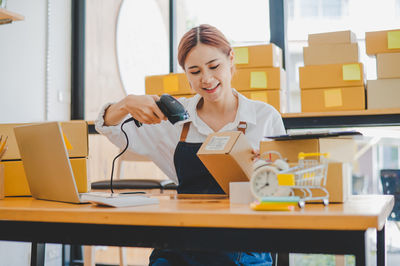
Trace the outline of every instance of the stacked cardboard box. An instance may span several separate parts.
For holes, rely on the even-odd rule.
[[[60,122],[63,133],[66,146],[69,156],[77,187],[79,193],[88,192],[87,167],[88,145],[88,127],[86,121],[68,121],[68,122]],[[14,133],[14,127],[28,124],[0,124],[0,135],[7,136],[8,138],[8,148],[3,157],[0,163],[4,168],[4,188],[5,196],[24,196],[31,195],[27,181],[23,165]]]
[[[190,85],[184,73],[172,73],[164,75],[145,76],[145,88],[146,94],[161,95],[165,93],[176,96],[183,95],[193,95],[194,91],[190,87]]]
[[[299,69],[300,78],[301,98],[302,112],[317,112],[347,110],[361,110],[365,109],[365,94],[363,72],[363,65],[359,61],[359,53],[358,46],[355,34],[350,31],[340,31],[327,33],[311,34],[307,37],[309,46],[303,48],[304,66]]]
[[[259,100],[270,104],[282,113],[286,111],[286,77],[285,72],[282,68],[282,50],[277,46],[273,44],[268,44],[264,45],[258,45],[250,46],[234,47],[236,70],[232,80],[232,87],[236,89],[241,93],[250,99]]]
[[[367,80],[367,89],[368,109],[400,108],[400,101],[397,100],[400,98],[400,29],[398,30],[392,30],[373,32],[366,32],[366,51],[368,55],[376,56],[377,66],[377,80]]]

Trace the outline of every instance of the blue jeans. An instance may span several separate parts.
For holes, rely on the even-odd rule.
[[[216,265],[220,266],[229,265],[245,265],[268,266],[272,266],[272,259],[270,253],[241,252],[208,252],[165,250],[155,249],[151,255],[149,265],[156,266],[182,266],[187,265],[196,266],[205,265],[209,266]]]

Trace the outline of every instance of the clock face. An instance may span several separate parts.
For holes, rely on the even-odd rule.
[[[253,195],[257,198],[265,197],[268,196],[272,196],[278,191],[279,187],[276,171],[273,167],[269,166],[265,166],[256,170],[253,174],[251,181],[251,188]]]

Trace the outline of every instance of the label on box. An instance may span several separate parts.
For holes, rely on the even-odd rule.
[[[400,31],[391,31],[387,33],[388,43],[388,49],[399,49],[400,47]]]
[[[248,48],[246,47],[234,47],[235,57],[234,63],[237,64],[248,64],[249,62],[249,55]]]
[[[343,80],[348,81],[352,81],[361,80],[361,74],[360,65],[358,64],[345,64],[342,66],[343,76]]]
[[[331,89],[329,90],[325,90],[324,93],[324,99],[325,107],[336,107],[341,106],[343,105],[342,100],[342,96],[341,89]]]
[[[224,150],[226,145],[230,139],[230,136],[215,136],[211,138],[211,139],[208,143],[205,148],[205,150],[216,151],[220,150]]]
[[[255,71],[250,73],[250,88],[267,88],[267,77],[266,72],[262,71]]]

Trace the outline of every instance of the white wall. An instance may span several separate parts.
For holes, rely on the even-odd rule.
[[[0,25],[0,123],[31,122],[50,120],[68,120],[70,116],[70,70],[71,0],[8,0],[7,9],[25,16],[25,20],[4,25]],[[0,266],[12,265],[21,266],[30,265],[30,243],[23,243],[0,241]],[[61,265],[61,245],[46,245],[46,265]]]
[[[70,116],[70,15],[70,0],[12,0],[7,3],[8,10],[24,15],[26,20],[0,26],[0,123],[19,122],[31,122],[49,120],[68,120]],[[49,67],[46,73],[46,66]]]

